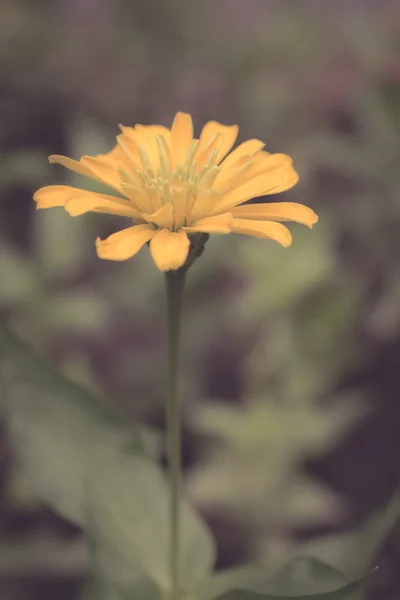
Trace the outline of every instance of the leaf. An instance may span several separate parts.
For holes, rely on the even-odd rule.
[[[337,569],[316,559],[305,557],[297,557],[288,563],[279,570],[261,587],[274,594],[288,596],[307,595],[324,593],[339,589],[349,583],[345,575]]]
[[[367,570],[376,556],[380,547],[390,532],[400,520],[400,490],[394,494],[386,507],[382,510],[374,512],[361,527],[346,534],[339,534],[330,536],[321,540],[312,541],[302,545],[303,550],[335,563],[342,569],[346,568],[351,572],[361,572]]]
[[[82,388],[51,368],[44,360],[38,357],[29,345],[20,341],[13,333],[0,328],[0,377],[1,385],[0,410],[5,420],[9,436],[17,456],[37,492],[44,501],[66,518],[80,525],[85,523],[85,486],[88,479],[101,461],[103,456],[116,453],[123,448],[129,448],[135,453],[147,452],[145,435],[141,429],[126,423],[120,415],[110,407],[98,401]]]
[[[169,589],[169,508],[167,483],[162,471],[147,458],[122,451],[105,458],[99,470],[93,473],[89,486],[89,501],[91,511],[89,529],[91,537],[97,544],[98,559],[113,580],[133,589],[135,582],[130,580],[130,573],[132,561],[137,564],[145,576],[150,576],[164,592]],[[186,591],[192,590],[197,583],[205,579],[211,571],[214,561],[215,550],[211,534],[188,503],[181,501],[181,549],[180,574],[182,586]]]
[[[197,587],[194,595],[197,600],[212,600],[221,596],[226,592],[236,589],[250,589],[262,583],[267,578],[267,572],[266,568],[258,565],[244,565],[242,566],[224,570],[214,573],[204,582]]]
[[[146,457],[147,449],[146,438],[141,429],[129,425],[113,410],[97,401],[80,387],[50,368],[25,344],[8,331],[0,330],[0,377],[3,387],[1,410],[17,455],[42,498],[61,514],[78,524],[88,533],[94,561],[108,585],[119,585],[124,592],[133,594],[139,585],[151,591],[149,600],[153,600],[154,582],[162,589],[167,589],[169,582],[169,517],[167,484],[162,470]],[[198,581],[206,579],[212,569],[215,551],[212,538],[208,530],[189,504],[182,501],[181,576],[183,587],[191,590]]]
[[[133,598],[137,598],[141,600],[161,600],[161,595],[153,583],[146,580],[138,581],[134,589],[128,591],[123,589],[118,585],[108,581],[102,574],[95,574],[84,587],[77,600],[130,600]]]
[[[354,594],[362,585],[367,575],[362,576],[350,581],[340,570],[317,559],[306,557],[297,557],[284,566],[275,574],[266,578],[260,585],[259,581],[253,586],[246,589],[238,589],[229,591],[220,596],[218,600],[299,600],[303,599],[312,600],[346,600],[352,598]]]

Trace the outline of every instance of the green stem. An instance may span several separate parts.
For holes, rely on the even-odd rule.
[[[178,391],[178,366],[179,352],[180,320],[186,268],[166,272],[167,298],[168,344],[168,395],[166,415],[167,427],[167,448],[169,471],[170,497],[170,574],[171,600],[179,600],[180,524],[180,517],[179,513],[180,505],[181,470],[181,415]]]

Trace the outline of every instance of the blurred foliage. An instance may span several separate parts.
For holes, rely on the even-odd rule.
[[[64,153],[74,157],[109,150],[118,123],[169,122],[177,109],[193,112],[197,128],[209,119],[240,123],[240,138],[257,137],[266,140],[268,149],[291,154],[301,175],[300,184],[284,198],[309,204],[321,217],[312,233],[294,225],[294,243],[290,249],[238,236],[213,237],[188,279],[183,346],[182,388],[185,404],[185,457],[187,492],[215,526],[222,565],[234,564],[250,557],[277,567],[285,553],[295,548],[297,529],[350,523],[357,508],[344,487],[334,490],[304,469],[304,463],[328,455],[386,406],[383,394],[371,385],[353,384],[380,369],[390,397],[398,399],[397,366],[400,358],[399,173],[398,167],[400,107],[399,8],[396,0],[323,3],[312,0],[284,3],[273,0],[214,0],[201,3],[159,0],[140,2],[100,0],[39,1],[3,0],[0,9],[0,151],[0,309],[4,322],[47,355],[70,376],[101,396],[109,396],[132,420],[163,428],[164,360],[163,282],[145,251],[127,264],[109,264],[96,259],[93,240],[118,229],[125,221],[91,214],[74,220],[61,210],[34,212],[31,194],[38,186],[56,182],[91,185],[86,179],[47,166],[46,154]],[[87,569],[87,557],[77,529],[67,533],[43,509],[5,440],[0,447],[3,467],[1,499],[0,558],[0,591],[5,600],[71,599]],[[357,449],[371,479],[359,494],[373,493],[374,470],[383,472],[390,451],[398,481],[399,436],[382,430],[388,448],[372,461],[363,457],[364,447]],[[400,548],[394,548],[395,558],[383,572],[383,582],[396,579]],[[13,395],[17,406],[26,400],[26,387],[16,380]],[[399,408],[386,411],[394,432],[400,428]],[[337,549],[331,546],[323,558],[336,565]],[[400,591],[390,589],[386,597],[394,600]],[[22,525],[34,517],[34,528]]]
[[[83,590],[83,598],[128,597],[134,595],[145,600],[160,600],[169,594],[169,514],[167,484],[164,473],[150,457],[145,432],[127,425],[117,412],[98,401],[81,388],[53,370],[26,345],[5,329],[0,334],[2,397],[0,408],[13,444],[13,448],[41,497],[58,512],[84,529],[91,556],[91,567],[88,581]],[[264,567],[242,567],[240,574],[219,573],[216,586],[213,571],[216,556],[212,536],[190,505],[183,499],[181,506],[181,548],[179,572],[182,596],[211,600],[215,598],[264,598],[270,600],[293,598],[349,600],[361,591],[365,579],[372,571],[367,570],[386,531],[399,518],[399,500],[397,496],[387,510],[370,522],[350,544],[357,555],[356,562],[351,555],[345,565],[345,572],[319,559],[307,557],[296,557],[277,570],[272,569],[268,561]]]

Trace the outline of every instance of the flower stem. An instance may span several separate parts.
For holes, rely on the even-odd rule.
[[[167,449],[169,472],[170,496],[170,582],[171,600],[179,600],[180,525],[180,514],[181,462],[181,416],[178,387],[179,340],[180,334],[180,322],[183,292],[186,272],[186,267],[176,270],[168,271],[166,275],[167,297],[168,345],[168,396],[166,412],[167,432]]]

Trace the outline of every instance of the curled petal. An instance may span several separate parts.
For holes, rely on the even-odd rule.
[[[238,206],[232,209],[232,213],[234,217],[248,219],[282,221],[291,221],[303,224],[311,228],[318,221],[318,217],[312,209],[302,204],[289,202],[278,202],[280,203],[250,204]]]
[[[273,239],[285,247],[289,247],[292,241],[292,237],[289,230],[282,224],[270,221],[262,221],[238,218],[232,218],[232,232],[244,234],[263,239]]]
[[[93,177],[93,176],[87,167],[86,167],[79,161],[74,160],[62,155],[50,155],[48,160],[50,164],[59,164],[72,171],[85,176]]]
[[[71,190],[75,189],[68,186],[55,186],[48,186],[41,188],[35,192],[33,198],[36,203],[36,209],[43,209],[55,207],[64,207],[66,199]]]
[[[111,235],[104,240],[96,238],[96,248],[99,258],[108,260],[121,261],[126,260],[134,256],[142,247],[147,242],[155,235],[156,231],[149,225],[145,224],[141,224],[123,230]]]
[[[72,216],[79,216],[90,211],[100,212],[135,218],[141,216],[134,208],[129,201],[120,198],[79,189],[70,186],[57,185],[53,186],[48,186],[40,189],[33,195],[38,209],[63,206],[68,213]]]
[[[150,250],[154,261],[157,267],[162,271],[174,270],[180,268],[185,262],[189,253],[190,241],[185,231],[173,232],[168,229],[160,229],[152,239],[150,245]]]

